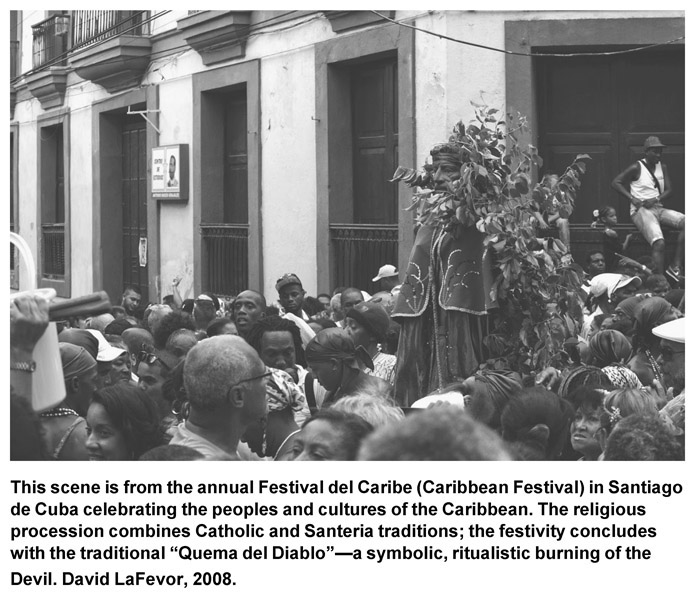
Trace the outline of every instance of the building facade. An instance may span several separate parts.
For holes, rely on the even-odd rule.
[[[205,290],[227,296],[252,287],[275,299],[274,283],[285,271],[299,274],[309,295],[330,291],[338,285],[356,285],[373,292],[370,280],[384,262],[404,266],[414,238],[409,189],[388,182],[397,165],[420,167],[433,144],[446,139],[455,122],[473,118],[475,102],[528,116],[532,127],[529,140],[545,159],[544,171],[560,171],[580,152],[593,157],[572,221],[575,257],[579,259],[589,246],[591,211],[604,204],[616,204],[623,227],[630,225],[627,208],[610,188],[611,178],[640,155],[643,138],[655,133],[663,139],[676,194],[671,207],[684,211],[684,11],[578,12],[342,11],[11,11],[10,158],[10,226],[28,241],[37,260],[38,287],[53,286],[63,298],[103,289],[116,301],[126,284],[138,284],[150,302],[171,293],[171,280],[180,275],[183,298]],[[25,289],[27,272],[12,256],[11,285]]]

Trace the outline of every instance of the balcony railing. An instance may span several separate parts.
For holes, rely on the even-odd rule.
[[[330,228],[330,232],[333,254],[333,275],[334,286],[350,286],[369,291],[376,291],[372,279],[382,265],[387,264],[397,265],[398,255],[398,225],[332,224]]]
[[[10,40],[10,79],[15,79],[19,71],[18,58],[19,44],[19,40]]]
[[[64,279],[65,275],[65,226],[62,222],[58,224],[42,224],[42,277],[48,279]]]
[[[124,34],[139,36],[149,35],[150,30],[148,21],[149,11],[115,11],[99,10],[93,11],[80,10],[72,12],[72,48],[83,46]]]
[[[235,295],[248,288],[248,225],[242,224],[205,224],[200,226],[203,245],[203,288],[212,293],[226,296]]]
[[[33,44],[33,67],[38,68],[45,65],[62,66],[66,64],[67,53],[69,46],[69,29],[70,17],[64,13],[59,15],[54,15],[36,25],[32,26]]]

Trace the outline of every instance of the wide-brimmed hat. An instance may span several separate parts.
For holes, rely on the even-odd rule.
[[[685,343],[685,317],[679,319],[673,320],[653,328],[652,333],[656,336],[671,341],[679,343]]]

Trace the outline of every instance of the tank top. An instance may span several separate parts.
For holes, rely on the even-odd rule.
[[[645,200],[654,198],[660,195],[664,187],[664,177],[661,163],[657,163],[654,174],[659,184],[659,190],[656,186],[652,174],[648,169],[644,160],[640,160],[640,174],[638,178],[631,182],[630,191],[632,196],[638,200]],[[636,212],[636,207],[631,203],[630,212],[632,214]]]

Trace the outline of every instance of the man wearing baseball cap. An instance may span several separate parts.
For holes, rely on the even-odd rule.
[[[298,327],[301,334],[301,338],[304,348],[311,339],[315,336],[315,332],[310,327],[307,323],[310,318],[308,314],[302,309],[303,302],[305,297],[305,292],[298,276],[292,273],[286,273],[278,279],[275,287],[279,295],[279,302],[284,310],[282,317],[293,321]]]
[[[393,292],[393,289],[399,285],[399,274],[395,265],[385,264],[379,270],[376,276],[371,280],[374,282],[380,281],[380,288],[384,291]]]
[[[363,346],[371,357],[374,367],[372,371],[367,367],[362,370],[367,373],[383,379],[394,386],[396,363],[396,356],[383,353],[380,348],[385,342],[386,335],[391,323],[390,318],[385,309],[380,304],[371,302],[360,302],[346,312],[346,323],[345,330],[352,339],[356,347]]]
[[[286,313],[291,313],[305,321],[309,321],[309,317],[302,309],[303,301],[305,296],[305,292],[298,276],[292,273],[287,273],[278,278],[275,288],[279,295],[279,302],[284,309]]]
[[[666,275],[676,283],[680,282],[682,275],[681,269],[684,249],[684,236],[685,214],[665,208],[663,202],[672,196],[671,183],[667,168],[661,161],[662,153],[665,146],[657,136],[648,136],[643,145],[645,157],[629,166],[612,181],[612,187],[631,203],[630,211],[631,219],[644,238],[652,247],[652,255],[655,265],[655,272],[663,275],[665,255],[662,226],[680,231],[674,260],[666,270]]]

